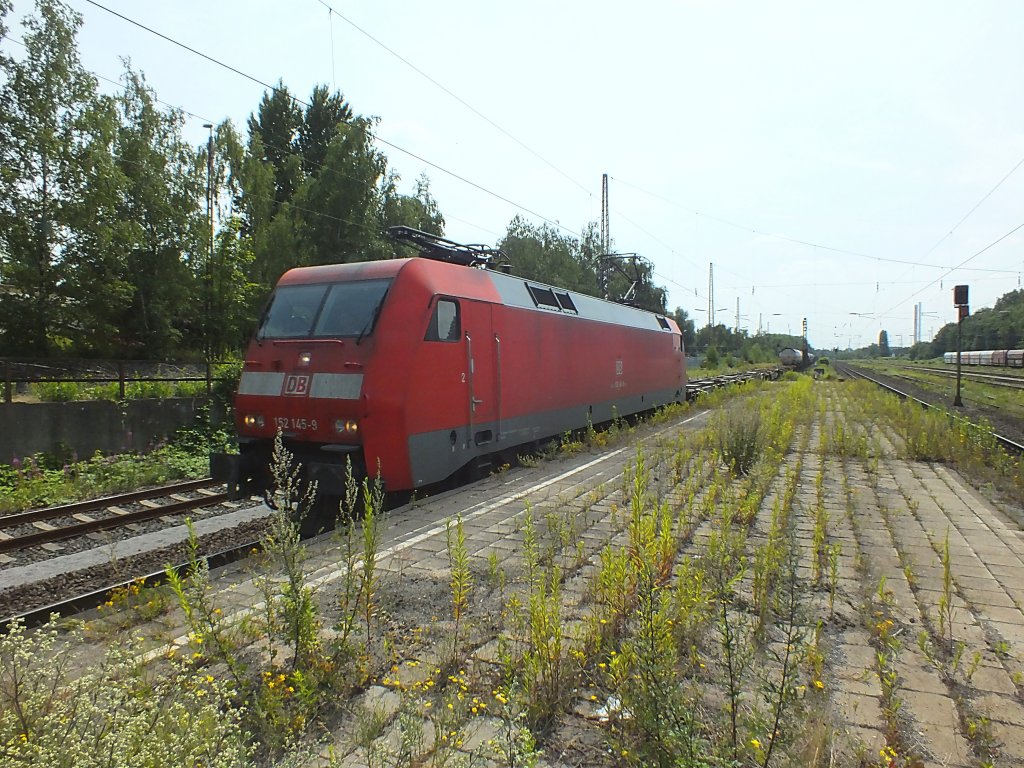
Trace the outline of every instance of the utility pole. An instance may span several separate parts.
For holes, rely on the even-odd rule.
[[[608,299],[608,280],[606,259],[610,254],[609,207],[608,174],[604,173],[602,177],[602,204],[600,230],[601,250],[601,261],[598,268],[599,283],[603,298]]]
[[[709,263],[709,289],[708,312],[708,326],[709,328],[713,326],[715,317],[714,296],[713,263]]]
[[[209,130],[208,143],[206,203],[209,228],[209,245],[205,268],[206,295],[205,320],[206,331],[205,336],[207,370],[212,357],[213,347],[213,332],[214,324],[212,314],[212,310],[215,305],[213,298],[213,281],[214,237],[213,206],[213,125],[208,123],[202,126]]]

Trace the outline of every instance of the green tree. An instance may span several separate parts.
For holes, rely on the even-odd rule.
[[[0,160],[4,172],[0,173],[0,279],[5,287],[0,299],[0,325],[6,329],[3,341],[7,352],[43,355],[64,342],[66,294],[61,268],[64,252],[71,239],[90,165],[83,162],[84,147],[90,143],[88,113],[96,102],[96,81],[81,66],[74,39],[82,18],[56,0],[37,0],[37,15],[25,18],[25,57],[21,60],[3,59],[5,80],[0,88]]]
[[[889,357],[891,353],[889,347],[887,331],[883,329],[880,332],[878,342],[879,357]]]
[[[387,175],[383,185],[383,225],[385,229],[392,226],[403,225],[443,237],[445,222],[436,201],[430,191],[429,178],[424,174],[417,178],[414,195],[404,195],[397,192],[398,175],[392,172]]]
[[[324,163],[329,146],[337,134],[341,125],[350,121],[353,117],[352,110],[339,92],[331,94],[326,85],[319,85],[314,88],[308,105],[297,128],[296,147],[301,156],[303,172],[307,175],[314,175],[320,171]]]
[[[285,203],[291,200],[299,186],[303,175],[301,158],[298,148],[299,132],[303,122],[302,110],[280,80],[278,84],[272,91],[264,94],[256,114],[249,117],[250,153],[256,159],[267,164],[272,172],[274,191],[274,213]],[[313,136],[306,140],[312,145],[315,141]]]
[[[310,265],[361,261],[386,257],[391,249],[382,232],[382,185],[387,169],[385,156],[374,147],[371,133],[372,121],[366,118],[358,117],[340,126],[328,149],[320,174],[308,177],[294,198],[293,221],[295,237],[294,265]]]
[[[251,252],[250,281],[265,287],[256,298],[263,298],[284,271],[295,266],[356,261],[387,257],[392,251],[382,232],[386,158],[373,144],[371,119],[355,116],[339,94],[329,95],[324,87],[317,86],[304,115],[282,84],[276,90],[264,96],[257,114],[249,118],[249,145],[243,157],[234,159],[234,176],[238,181],[237,207],[242,218],[238,235],[249,239],[244,249]]]
[[[116,158],[127,183],[122,203],[128,283],[132,285],[132,296],[121,320],[126,350],[158,357],[169,356],[187,349],[201,349],[207,326],[216,323],[203,312],[210,302],[209,224],[203,206],[206,190],[206,146],[197,152],[182,140],[183,115],[178,111],[158,109],[155,96],[141,75],[127,68],[124,77],[126,85],[119,102],[122,122],[116,146]]]

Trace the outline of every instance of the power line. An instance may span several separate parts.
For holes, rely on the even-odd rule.
[[[929,255],[958,229],[991,195],[1024,164],[1024,158],[1022,158],[1014,167],[967,212],[957,223],[954,227],[935,243],[924,256],[925,258]]]
[[[390,54],[439,89],[541,161],[553,170],[583,190],[588,196],[593,197],[593,193],[589,189],[504,128],[409,60],[339,12],[323,0],[315,0],[329,10],[329,15],[333,14],[348,24],[375,44]],[[332,43],[332,58],[333,56],[333,41]]]
[[[385,139],[366,128],[367,134],[377,141],[453,178],[553,226],[577,237],[583,237],[580,233],[562,225],[556,220],[547,217],[526,207],[463,176]],[[213,57],[105,6],[95,0],[85,0],[86,2],[195,55],[276,93],[281,92],[281,89],[267,83],[258,78]],[[296,103],[308,108],[309,103],[289,93],[284,93]]]
[[[349,225],[371,234],[379,234],[377,229],[362,222],[300,206],[289,200],[286,205],[292,209],[311,215]],[[155,102],[194,118],[209,123],[214,123],[212,119],[190,111],[182,107],[158,98],[152,90],[147,88],[151,98]],[[353,176],[321,162],[314,164],[320,172],[333,174],[351,180],[358,180]],[[127,90],[129,86],[125,83],[89,70],[93,77],[111,84],[121,90]],[[265,142],[264,146],[277,151],[284,155],[300,158],[302,154],[289,147],[281,147]],[[446,216],[446,218],[466,224],[500,238],[501,235],[472,222],[452,216]],[[135,165],[144,165],[144,163],[118,156],[117,162]],[[9,36],[5,39],[27,48],[23,40]]]
[[[739,223],[690,208],[668,198],[625,181],[616,177],[612,177],[618,182],[637,191],[660,200],[668,204],[694,214],[749,233],[816,248],[836,253],[855,256],[882,262],[892,263],[936,269],[950,269],[945,265],[940,265],[883,257],[831,246],[811,241],[763,231],[748,225]],[[1016,270],[977,269],[973,268],[977,271],[985,271],[1003,273],[1010,273]]]
[[[1023,228],[1024,228],[1024,221],[1013,228],[967,258],[957,266],[950,268],[942,275],[929,283],[922,288],[898,303],[888,311],[890,312],[914,298],[943,280],[952,273],[963,268],[968,263]]]

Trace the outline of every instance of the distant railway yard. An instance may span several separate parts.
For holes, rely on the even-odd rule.
[[[966,423],[900,400],[865,382],[789,374],[781,380],[718,390],[640,423],[571,436],[473,483],[391,508],[367,486],[363,518],[303,542],[286,514],[296,504],[295,489],[278,489],[276,513],[254,500],[229,509],[216,489],[197,485],[172,492],[194,511],[158,509],[169,497],[110,502],[1,530],[3,616],[61,594],[51,582],[11,590],[12,575],[54,562],[39,550],[16,549],[7,536],[119,515],[101,509],[148,513],[162,528],[65,540],[55,557],[100,557],[76,578],[82,588],[123,581],[99,606],[33,629],[14,622],[0,641],[0,682],[2,712],[4,760],[71,765],[69,743],[110,750],[124,734],[202,765],[376,766],[475,765],[597,766],[606,765],[980,766],[1024,763],[1024,537],[1024,468],[1017,458]],[[229,514],[250,516],[236,544],[260,541],[258,551],[211,570],[201,555],[228,547],[201,526]],[[120,548],[146,536],[163,537],[150,559],[120,559]],[[132,579],[183,562],[162,584]],[[100,711],[119,713],[107,729],[95,730]],[[189,515],[196,549],[190,551],[181,516]]]

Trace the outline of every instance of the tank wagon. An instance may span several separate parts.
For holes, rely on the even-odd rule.
[[[280,279],[248,347],[234,404],[239,454],[211,456],[211,473],[237,496],[266,492],[270,483],[268,465],[276,432],[325,496],[343,493],[347,458],[358,475],[379,475],[387,491],[411,490],[440,481],[466,466],[488,462],[494,455],[583,427],[686,399],[687,377],[681,331],[671,318],[508,274],[489,267],[495,253],[480,246],[465,246],[407,228],[393,228],[392,235],[421,247],[420,257],[289,269]]]
[[[793,348],[784,348],[779,353],[779,361],[781,366],[790,369],[801,370],[813,364],[814,360],[814,355],[810,353],[805,354],[800,350]]]
[[[961,351],[961,365],[995,366],[1002,367],[1013,367],[1020,368],[1024,367],[1024,350],[1020,349],[1002,350]],[[946,352],[943,356],[944,363],[956,365],[956,352]]]

